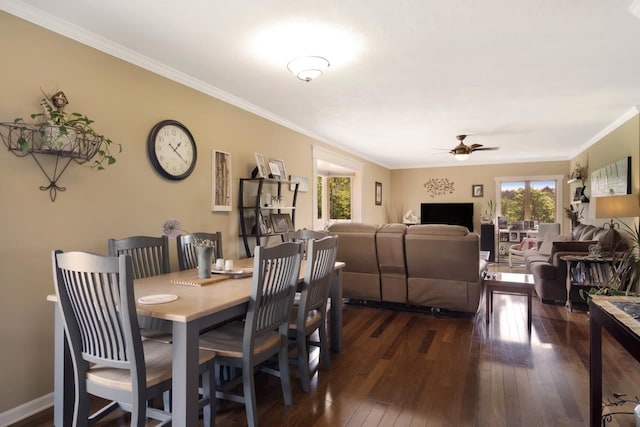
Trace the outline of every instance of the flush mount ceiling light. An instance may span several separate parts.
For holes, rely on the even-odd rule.
[[[326,58],[318,56],[307,56],[294,59],[287,64],[287,68],[299,79],[308,82],[320,76],[330,65],[329,61]]]

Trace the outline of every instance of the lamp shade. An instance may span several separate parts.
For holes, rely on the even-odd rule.
[[[454,158],[459,161],[463,161],[467,159],[469,156],[469,154],[463,153],[456,153],[455,155],[454,153]]]
[[[287,64],[287,68],[299,79],[308,82],[315,78],[319,77],[330,65],[329,61],[325,58],[317,56],[298,57]]]
[[[620,196],[615,196],[597,197],[593,199],[596,203],[596,218],[613,218],[636,217],[640,217],[640,199],[638,195],[622,195]]]

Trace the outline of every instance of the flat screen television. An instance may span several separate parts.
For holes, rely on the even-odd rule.
[[[421,224],[438,224],[461,225],[468,228],[470,232],[473,232],[473,203],[421,203]]]

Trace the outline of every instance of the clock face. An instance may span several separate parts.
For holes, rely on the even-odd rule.
[[[197,152],[195,142],[191,134],[187,128],[179,122],[172,120],[165,120],[154,126],[150,133],[148,141],[148,152],[153,165],[159,173],[167,178],[174,180],[180,180],[185,178],[190,175],[195,167]]]

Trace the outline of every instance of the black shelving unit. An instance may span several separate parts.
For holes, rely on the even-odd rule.
[[[250,243],[251,239],[255,239],[255,246],[260,246],[262,237],[279,236],[284,241],[286,232],[262,232],[260,221],[263,216],[273,213],[286,213],[290,214],[292,226],[295,227],[295,218],[296,206],[299,183],[268,178],[240,178],[238,204],[239,202],[240,237],[242,238],[247,258],[253,256]],[[283,200],[284,205],[275,205],[269,206],[269,201],[261,200],[266,193],[275,194],[278,199]],[[294,188],[292,192],[286,192],[282,190],[290,187]],[[291,194],[291,198],[284,195],[288,193]],[[265,189],[272,189],[271,193]]]
[[[495,262],[495,228],[494,224],[481,224],[480,243],[480,251],[490,251],[489,262]]]

